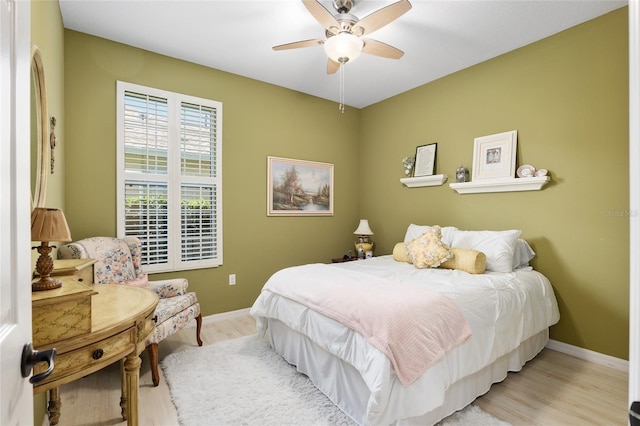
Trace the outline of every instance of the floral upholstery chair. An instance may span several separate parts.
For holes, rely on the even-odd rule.
[[[191,319],[197,319],[196,336],[198,345],[203,346],[200,336],[202,317],[199,304],[195,292],[187,292],[188,283],[187,279],[174,279],[155,281],[148,281],[146,274],[142,274],[141,265],[141,243],[138,238],[126,237],[121,239],[109,237],[92,237],[63,246],[58,249],[58,259],[77,259],[90,258],[99,260],[94,265],[94,280],[95,284],[115,283],[145,287],[159,295],[159,301],[153,318],[156,324],[154,331],[146,340],[146,351],[149,356],[154,386],[159,385],[158,362],[158,342],[182,329]]]

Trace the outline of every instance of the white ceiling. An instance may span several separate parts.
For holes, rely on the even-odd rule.
[[[339,73],[326,75],[327,58],[321,46],[275,52],[272,46],[300,40],[324,37],[324,30],[299,0],[60,0],[64,27],[162,54],[335,101],[339,101]],[[413,8],[394,22],[366,36],[402,49],[406,54],[398,61],[364,54],[345,66],[345,104],[362,108],[566,29],[626,5],[627,1],[605,0],[509,0],[505,1],[483,0],[457,1],[410,0]],[[361,18],[396,1],[357,0],[351,13]],[[329,0],[320,0],[328,10],[335,12]]]

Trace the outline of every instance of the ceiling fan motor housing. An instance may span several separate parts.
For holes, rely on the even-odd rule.
[[[338,13],[349,13],[352,8],[354,4],[354,0],[333,0],[333,5],[335,9]]]
[[[334,36],[342,32],[352,33],[357,36],[362,36],[362,29],[358,27],[354,27],[359,20],[356,16],[348,13],[344,13],[334,17],[340,26],[339,28],[334,26],[326,29],[325,34],[327,38]]]

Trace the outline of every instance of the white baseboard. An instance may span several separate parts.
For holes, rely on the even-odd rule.
[[[249,315],[250,309],[252,308],[245,308],[237,310],[219,313],[206,316],[203,316],[203,324],[206,324],[221,320],[232,318],[240,316]],[[186,324],[184,328],[195,328],[197,323],[193,320]]]
[[[546,346],[547,348],[579,358],[597,364],[606,366],[627,373],[629,372],[629,362],[625,360],[579,347],[550,339]]]
[[[218,320],[232,318],[239,316],[243,316],[249,314],[251,308],[244,308],[242,309],[219,313],[210,315],[203,318],[203,322],[206,323],[212,322]]]

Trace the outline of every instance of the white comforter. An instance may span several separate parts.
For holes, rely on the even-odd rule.
[[[383,256],[361,261],[335,264],[331,267],[348,269],[400,282],[420,285],[449,297],[460,308],[472,331],[471,339],[453,349],[409,386],[402,386],[387,357],[367,342],[362,336],[339,323],[291,300],[266,291],[261,293],[251,309],[251,314],[257,318],[258,333],[266,333],[267,318],[276,318],[292,329],[307,336],[318,345],[356,368],[367,385],[370,392],[365,419],[354,419],[360,423],[377,424],[390,424],[400,418],[419,416],[443,404],[445,391],[452,383],[477,371],[514,349],[523,341],[554,324],[560,319],[557,304],[550,282],[541,274],[532,270],[518,270],[511,273],[487,273],[480,275],[472,275],[460,271],[436,269],[418,269],[409,264],[397,262],[390,256]]]

